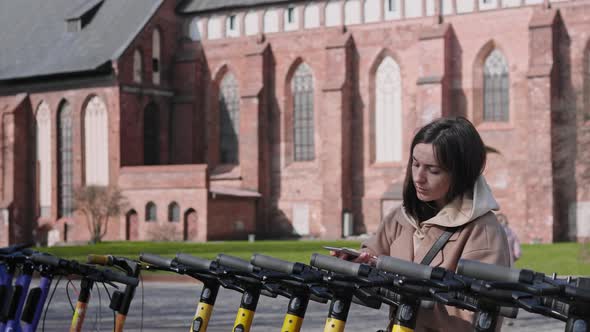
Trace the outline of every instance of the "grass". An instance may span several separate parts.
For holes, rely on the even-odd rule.
[[[236,256],[248,260],[253,253],[259,253],[290,261],[296,261],[308,263],[312,253],[329,253],[321,247],[325,245],[336,246],[344,246],[354,248],[359,246],[359,241],[257,241],[253,243],[242,241],[229,241],[225,242],[194,243],[176,242],[106,242],[95,245],[40,248],[39,250],[70,259],[75,259],[85,263],[87,254],[109,254],[137,259],[140,253],[145,252],[169,257],[173,257],[176,253],[181,252],[194,255],[202,258],[213,259],[220,253]],[[522,257],[516,264],[516,268],[524,268],[549,274],[555,272],[562,276],[568,275],[585,276],[590,276],[590,244],[583,245],[578,243],[558,243],[554,244],[522,245]]]

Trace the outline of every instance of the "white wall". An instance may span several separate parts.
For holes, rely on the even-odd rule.
[[[418,17],[422,16],[422,1],[412,0],[404,0],[405,2],[405,17],[407,18],[411,18]]]
[[[464,13],[473,12],[475,8],[475,4],[473,0],[457,0],[457,13]],[[519,1],[521,0],[517,0]]]
[[[271,33],[278,32],[279,30],[279,10],[275,8],[271,8],[266,11],[264,15],[264,32],[267,33]]]
[[[320,26],[320,9],[318,5],[314,3],[311,3],[306,6],[305,5],[304,14],[304,27],[307,28],[315,28]]]
[[[365,0],[364,7],[364,22],[370,23],[371,22],[376,22],[380,20],[380,0]]]
[[[249,36],[254,35],[259,33],[259,22],[258,13],[254,11],[251,11],[246,14],[244,21],[245,27],[245,34]]]
[[[218,39],[222,37],[222,21],[221,17],[217,16],[211,16],[208,21],[208,39],[215,40],[213,39]]]
[[[329,27],[332,26],[337,26],[342,24],[342,18],[341,5],[339,1],[331,0],[333,1],[329,1],[326,5],[325,12],[325,25]]]
[[[347,0],[345,3],[345,24],[347,25],[360,24],[361,22],[361,4],[360,0]]]

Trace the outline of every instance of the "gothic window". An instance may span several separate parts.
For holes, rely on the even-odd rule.
[[[36,117],[37,158],[39,170],[38,169],[39,179],[39,194],[40,216],[43,217],[49,217],[51,212],[51,183],[52,175],[51,171],[52,167],[51,158],[51,113],[48,104],[42,101],[37,110]]]
[[[140,50],[136,49],[135,49],[134,53],[133,66],[133,81],[136,83],[141,83],[142,81],[143,72],[142,59],[142,54]]]
[[[499,50],[495,49],[488,56],[484,61],[483,98],[483,121],[506,122],[509,120],[509,78],[508,65],[506,59]]]
[[[375,135],[375,156],[376,162],[386,162],[401,161],[402,141],[402,104],[400,66],[389,56],[383,59],[376,72],[375,86],[376,94]]]
[[[239,164],[239,98],[238,85],[234,75],[229,72],[221,82],[219,98],[220,126],[220,162],[226,164]]]
[[[583,121],[590,121],[590,48],[586,53],[585,59],[586,63],[584,67],[584,104]]]
[[[144,111],[144,165],[156,165],[160,163],[159,153],[160,149],[159,138],[159,111],[156,105],[151,102]]]
[[[313,75],[310,67],[304,63],[301,63],[295,72],[291,82],[291,87],[293,102],[293,127],[294,149],[294,161],[307,161],[315,159],[314,144],[314,89]]]
[[[100,97],[94,96],[89,101],[84,113],[84,120],[85,164],[85,181],[87,185],[93,185],[108,186],[109,182],[109,168],[108,145],[108,122],[106,105]]]
[[[238,18],[236,14],[232,14],[227,16],[226,21],[226,36],[231,37],[238,37],[240,34],[240,30],[238,22]],[[246,17],[246,32],[248,28],[248,17]]]
[[[383,5],[384,11],[384,18],[387,20],[395,19],[400,18],[401,13],[399,0],[382,0],[384,1]]]
[[[156,221],[157,219],[157,209],[156,205],[152,202],[148,202],[146,205],[145,212],[145,220],[148,221]]]
[[[173,202],[169,204],[168,209],[168,221],[171,222],[179,222],[180,218],[180,209],[179,205],[175,202]]]
[[[153,30],[152,47],[152,80],[154,84],[160,84],[161,62],[161,37],[160,32],[157,28]]]
[[[59,217],[68,217],[72,215],[73,209],[73,169],[72,146],[72,110],[70,104],[65,100],[61,105],[58,114],[58,163],[59,167],[58,171],[59,185]]]
[[[286,31],[290,31],[297,30],[298,28],[298,12],[297,8],[293,6],[290,6],[284,10],[284,30]]]

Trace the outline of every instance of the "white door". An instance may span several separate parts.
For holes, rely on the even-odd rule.
[[[309,235],[309,204],[305,203],[295,203],[293,206],[293,222],[294,232],[299,235]]]

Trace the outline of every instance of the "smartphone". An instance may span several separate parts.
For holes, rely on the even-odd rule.
[[[343,247],[337,247],[327,246],[323,246],[323,248],[329,250],[344,253],[348,255],[349,257],[349,259],[358,257],[362,253],[359,251],[354,249]]]

